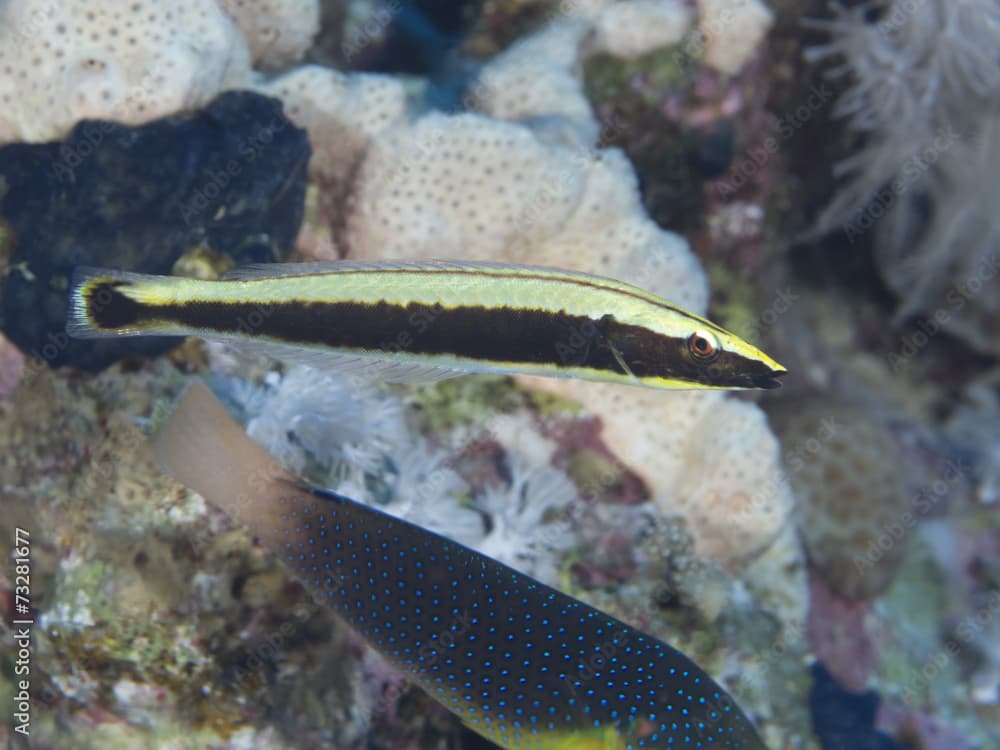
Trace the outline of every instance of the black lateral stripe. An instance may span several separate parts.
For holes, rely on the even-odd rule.
[[[653,375],[665,365],[650,354],[672,343],[671,339],[639,327],[613,324],[615,331],[590,318],[542,310],[467,306],[451,308],[413,303],[404,306],[387,303],[325,302],[230,303],[206,301],[149,308],[150,316],[188,327],[212,330],[222,334],[259,335],[293,345],[316,345],[339,349],[423,355],[447,355],[485,362],[508,362],[588,368],[621,374],[621,369],[607,343],[606,335],[613,335],[622,354],[637,376]]]
[[[582,369],[625,375],[612,348],[616,349],[636,377],[676,378],[716,385],[756,386],[746,380],[750,375],[771,373],[764,364],[727,351],[710,366],[695,362],[688,352],[686,339],[667,336],[648,329],[614,320],[610,315],[597,322],[587,317],[536,309],[471,307],[444,308],[440,305],[342,302],[278,302],[274,303],[195,301],[177,305],[158,305],[145,308],[150,319],[225,335],[259,336],[291,345],[321,346],[341,350],[391,354],[401,352],[418,355],[446,355],[486,363],[504,362]]]

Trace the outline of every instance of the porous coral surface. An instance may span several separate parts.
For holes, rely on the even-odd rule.
[[[244,87],[250,82],[250,58],[245,39],[214,0],[172,0],[164,3],[145,0],[112,0],[100,3],[72,0],[60,2],[5,0],[0,9],[0,140],[44,141],[60,137],[80,119],[106,119],[135,124],[203,105],[223,89]]]
[[[846,598],[868,600],[883,592],[889,586],[904,555],[916,518],[898,468],[901,461],[895,441],[878,419],[843,404],[827,402],[819,404],[790,401],[770,414],[786,448],[785,469],[797,499],[797,523],[810,561],[835,591]]]

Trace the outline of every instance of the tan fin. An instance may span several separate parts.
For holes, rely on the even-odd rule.
[[[288,491],[283,482],[294,481],[293,477],[261,447],[250,438],[203,383],[196,381],[185,390],[156,438],[156,454],[162,469],[177,481],[193,489],[215,506],[222,509],[244,524],[255,525],[265,522],[271,499]]]

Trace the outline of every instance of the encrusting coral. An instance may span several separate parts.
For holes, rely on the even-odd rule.
[[[244,38],[214,0],[173,0],[153,3],[148,0],[115,0],[98,4],[81,0],[6,0],[0,4],[0,143],[17,140],[34,142],[60,138],[81,118],[106,119],[133,125],[204,105],[224,89],[246,87],[250,81],[250,55]]]
[[[320,0],[218,0],[221,7],[234,22],[246,38],[255,66],[264,69],[279,68],[299,61],[309,48],[319,29],[320,15]]]
[[[19,140],[32,142],[60,138],[80,119],[104,119],[133,125],[202,106],[223,90],[250,87],[255,80],[252,64],[264,70],[279,69],[299,61],[311,44],[319,25],[319,2],[312,0],[107,0],[98,4],[82,0],[3,0],[0,4],[0,143]]]
[[[596,2],[571,5],[563,16],[554,20],[534,34],[520,41],[489,62],[472,84],[469,99],[472,107],[495,118],[532,125],[538,131],[549,131],[579,146],[591,145],[598,137],[597,126],[578,78],[580,67],[586,58],[602,52],[629,58],[679,42],[691,23],[691,10],[675,0],[653,3],[641,1],[620,3]]]
[[[795,400],[780,402],[770,415],[784,443],[787,478],[795,490],[798,505],[796,519],[811,563],[835,592],[848,599],[871,599],[884,591],[891,583],[903,558],[916,518],[899,471],[901,461],[897,445],[885,426],[864,412],[833,400],[803,404]]]
[[[408,116],[408,102],[406,88],[397,78],[374,74],[346,74],[324,67],[307,65],[259,85],[259,92],[281,99],[290,118],[310,132],[313,150],[310,166],[311,176],[321,185],[324,206],[332,210],[346,200],[354,173],[374,136],[392,126],[405,122]]]

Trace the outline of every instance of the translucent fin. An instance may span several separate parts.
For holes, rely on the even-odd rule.
[[[380,358],[376,355],[359,355],[355,353],[336,353],[315,348],[258,340],[251,340],[233,337],[220,337],[208,336],[208,340],[221,342],[248,353],[259,354],[291,363],[300,364],[326,371],[334,371],[348,375],[387,382],[415,384],[439,381],[470,373],[466,367],[461,370],[443,366],[428,365],[420,362]]]
[[[142,285],[149,282],[163,282],[172,278],[109,269],[80,266],[74,270],[71,281],[67,316],[66,331],[72,338],[102,338],[157,333],[144,328],[121,327],[109,328],[99,326],[91,313],[110,303],[111,299],[108,283],[115,284],[117,292],[141,302],[141,295],[133,295],[130,291],[131,286],[141,290]]]
[[[550,267],[492,262],[475,262],[456,260],[439,260],[427,259],[410,261],[393,260],[377,261],[357,261],[351,260],[293,263],[273,263],[251,264],[234,269],[221,276],[221,280],[243,280],[346,272],[369,271],[393,271],[448,270],[469,272],[506,270],[510,271],[541,272],[569,277],[578,277],[590,279],[603,278],[575,271],[571,271]]]

